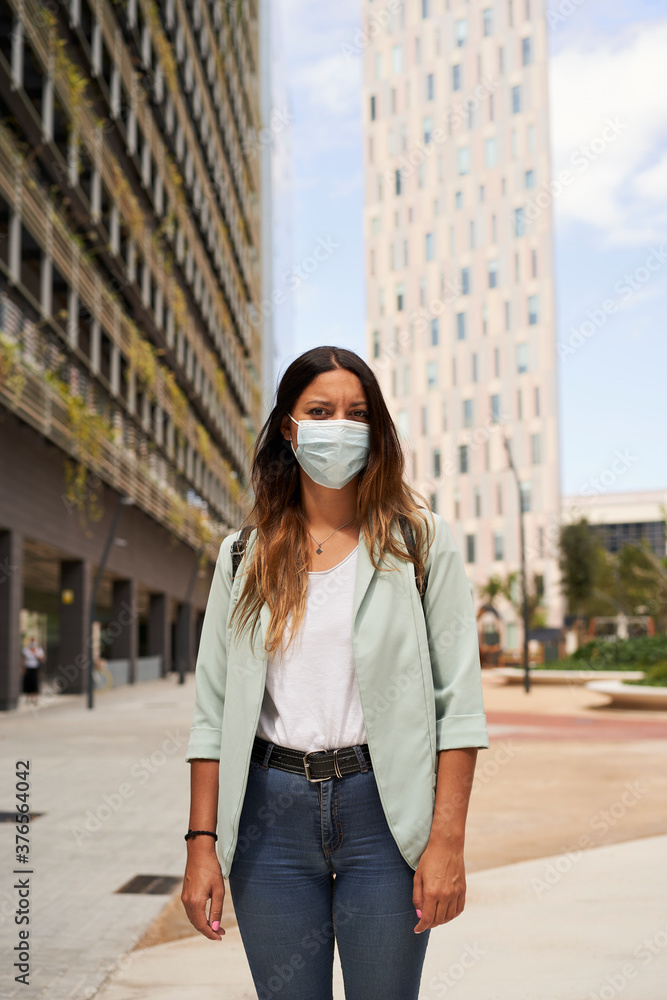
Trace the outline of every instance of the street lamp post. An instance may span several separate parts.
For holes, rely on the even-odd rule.
[[[505,436],[504,443],[508,458],[509,466],[514,476],[517,486],[519,505],[520,538],[522,596],[523,644],[524,688],[526,692],[530,692],[530,676],[528,646],[528,636],[529,624],[526,567],[524,513],[523,498],[518,473],[513,461],[509,440]]]
[[[96,601],[99,588],[106,565],[109,553],[115,537],[116,530],[122,507],[132,505],[134,501],[130,497],[120,494],[102,555],[94,581],[90,601],[88,623],[88,643],[89,647],[87,689],[87,707],[91,710],[94,706],[94,692],[93,627]]]

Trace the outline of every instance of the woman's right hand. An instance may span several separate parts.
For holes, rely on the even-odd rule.
[[[225,931],[218,926],[221,919],[225,889],[220,865],[213,845],[208,837],[197,837],[188,841],[188,855],[183,884],[181,899],[190,922],[201,934],[212,940],[220,940]],[[210,899],[211,903],[208,921],[206,914],[206,903]]]

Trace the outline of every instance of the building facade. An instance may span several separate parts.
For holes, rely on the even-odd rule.
[[[611,554],[619,553],[625,545],[646,545],[658,559],[664,559],[667,555],[667,491],[606,492],[604,485],[600,483],[597,491],[591,490],[587,495],[568,495],[563,497],[563,515],[567,523],[573,523],[585,517],[592,532],[605,550]]]
[[[1,0],[0,47],[0,566],[0,709],[14,708],[18,698],[22,620],[44,621],[47,671],[68,694],[85,690],[89,630],[88,607],[105,540],[119,511],[116,535],[98,591],[95,616],[101,624],[115,623],[101,643],[104,657],[124,663],[130,682],[149,672],[167,673],[178,657],[189,670],[220,539],[243,519],[251,447],[263,418],[263,330],[256,308],[262,297],[262,232],[270,218],[262,176],[263,149],[259,140],[264,94],[260,71],[260,16],[256,0],[244,3],[129,0],[120,6],[107,0]]]
[[[559,519],[560,499],[546,33],[544,2],[493,0],[412,0],[406,3],[365,0],[364,9],[365,220],[367,251],[367,350],[405,444],[412,483],[452,525],[478,606],[480,589],[493,575],[503,578],[520,567],[519,490],[509,464],[504,439],[508,439],[519,480],[525,516],[528,580],[543,590],[544,624],[559,625],[563,617],[553,526]],[[504,602],[505,645],[516,649],[521,641],[520,616]]]

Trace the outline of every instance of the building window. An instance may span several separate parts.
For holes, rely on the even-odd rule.
[[[399,312],[404,310],[405,304],[405,285],[402,283],[396,286],[396,310]]]
[[[515,252],[514,256],[515,270],[515,281],[519,283],[520,277],[519,254]]]
[[[468,23],[466,18],[456,20],[455,25],[455,42],[457,47],[462,47],[466,44],[468,33]]]
[[[488,261],[488,288],[496,288],[498,281],[498,262],[496,258],[492,260]]]
[[[493,544],[494,560],[499,561],[504,560],[504,535],[500,532],[493,532]]]
[[[538,322],[538,296],[534,294],[528,297],[528,325],[536,325]]]
[[[471,361],[472,373],[472,381],[477,383],[478,379],[478,354],[473,352]]]
[[[516,85],[511,88],[511,101],[512,113],[519,113],[521,110],[521,85]]]
[[[526,37],[522,39],[522,61],[523,65],[529,65],[532,61],[532,54],[533,50],[532,45],[532,37]]]
[[[403,396],[409,397],[411,393],[411,370],[409,365],[405,365],[403,372]]]
[[[455,386],[457,385],[457,367],[456,360],[454,357],[452,360],[452,385]]]
[[[495,347],[494,350],[494,376],[499,378],[500,370],[500,353],[499,348]]]
[[[459,210],[463,208],[463,193],[460,191],[455,191],[455,209]]]
[[[430,493],[430,508],[433,513],[437,513],[437,493]]]
[[[398,44],[393,46],[392,51],[392,72],[395,74],[400,74],[403,70],[403,52],[402,45]]]
[[[517,373],[525,373],[528,369],[528,344],[524,342],[518,344],[516,349],[517,363]]]
[[[464,428],[471,428],[473,424],[473,402],[471,399],[463,400],[463,424]]]
[[[483,29],[483,36],[486,37],[490,36],[493,32],[493,12],[492,8],[487,8],[482,11]]]
[[[431,141],[433,126],[433,119],[430,115],[423,118],[422,126],[423,128],[423,140],[425,145],[429,144]]]
[[[464,267],[461,271],[461,294],[466,295],[470,294],[470,267]]]
[[[430,101],[434,99],[434,75],[435,74],[431,73],[426,75],[426,100]]]
[[[407,440],[409,437],[409,414],[407,410],[402,409],[397,412],[397,427],[399,435],[403,440]]]
[[[454,516],[456,520],[460,520],[460,494],[457,489],[454,494]]]
[[[431,346],[438,346],[439,336],[439,321],[437,317],[431,318]]]
[[[458,149],[458,171],[459,175],[465,175],[469,173],[470,169],[470,147],[465,146]]]
[[[518,155],[518,134],[516,129],[512,127],[510,136],[511,144],[511,153],[512,159],[517,159]]]
[[[527,131],[528,135],[528,149],[529,153],[534,154],[536,151],[536,129],[534,124],[530,124]]]
[[[537,250],[533,249],[531,252],[531,275],[533,278],[537,277]]]
[[[493,213],[491,219],[491,225],[492,243],[497,243],[497,218],[495,213]]]
[[[427,19],[430,15],[430,0],[422,0],[422,19]]]
[[[525,214],[524,207],[522,206],[514,209],[514,235],[519,238],[525,234]]]
[[[466,534],[466,559],[467,563],[473,564],[475,561],[475,534]]]
[[[427,384],[428,389],[434,389],[437,385],[437,366],[435,361],[429,361],[426,366]]]
[[[535,416],[540,416],[540,388],[536,385],[534,392],[534,402]]]
[[[460,64],[452,66],[452,87],[453,91],[457,91],[461,90],[462,86],[462,68]]]
[[[527,512],[531,510],[531,484],[527,482],[520,483],[521,505],[521,512]]]
[[[517,406],[517,417],[519,420],[523,418],[522,397],[522,393],[521,389],[517,389],[517,396],[516,400]]]
[[[402,192],[402,175],[400,169],[395,169],[395,195],[400,196]]]
[[[373,330],[373,357],[377,359],[380,355],[380,334],[379,330]]]
[[[500,394],[493,394],[491,397],[491,417],[492,423],[499,423],[500,419]]]
[[[391,112],[395,113],[397,109],[397,93],[396,88],[392,88],[390,92],[390,102]]]
[[[510,302],[506,301],[504,305],[505,319],[505,329],[510,331]]]
[[[421,431],[424,436],[428,433],[428,423],[427,419],[428,411],[426,406],[421,406]]]
[[[497,160],[497,152],[496,137],[490,137],[485,140],[484,146],[485,152],[485,167],[492,168],[496,166]]]
[[[539,433],[531,435],[531,456],[532,464],[536,465],[541,463],[541,435]]]
[[[475,248],[475,223],[472,219],[469,224],[469,240],[470,248],[473,249]]]
[[[468,445],[460,445],[458,449],[459,465],[459,473],[464,474],[468,473]]]
[[[525,186],[527,189],[531,189],[535,187],[535,172],[533,169],[525,170]]]
[[[370,97],[370,120],[375,122],[376,118],[376,98],[374,95]]]
[[[544,548],[545,550],[544,541],[544,528],[540,526],[538,529],[538,556],[542,559],[544,556]]]
[[[440,449],[433,449],[432,456],[432,464],[433,474],[434,478],[439,478],[441,475],[441,453]]]
[[[466,335],[466,316],[465,312],[460,312],[456,314],[457,332],[457,340],[464,340]]]
[[[434,259],[434,233],[427,233],[425,237],[425,252],[426,260],[430,261]]]
[[[482,516],[482,510],[481,491],[479,487],[475,487],[474,494],[474,510],[476,518]]]
[[[442,430],[446,432],[448,427],[447,416],[447,405],[445,399],[442,402],[441,419],[442,417]]]
[[[485,187],[483,184],[479,186],[479,199],[480,203],[483,203],[485,199]]]

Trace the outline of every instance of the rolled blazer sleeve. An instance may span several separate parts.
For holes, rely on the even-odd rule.
[[[186,763],[195,758],[220,759],[222,721],[224,708],[227,665],[226,636],[228,611],[232,584],[231,575],[231,543],[236,534],[232,534],[223,540],[218,555],[206,607],[196,662],[193,721],[186,753]]]
[[[484,709],[477,627],[473,602],[462,559],[448,523],[441,517],[435,514],[435,535],[427,561],[428,583],[424,600],[424,608],[435,697],[436,717],[436,750],[469,747],[489,748],[489,740]]]

